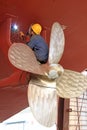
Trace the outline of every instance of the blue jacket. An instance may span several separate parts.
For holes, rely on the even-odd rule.
[[[48,46],[43,37],[39,35],[33,35],[30,40],[27,44],[34,52],[36,57],[38,61],[44,63],[42,62],[47,62],[48,58],[49,51]]]

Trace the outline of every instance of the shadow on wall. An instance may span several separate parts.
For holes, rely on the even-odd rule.
[[[0,71],[1,69],[0,74],[0,87],[4,87],[13,85],[13,86],[15,85],[26,84],[27,80],[26,82],[26,77],[27,73],[15,68],[15,67],[11,65],[8,59],[8,50],[12,43],[10,40],[11,33],[10,26],[11,28],[11,23],[12,19],[10,18],[5,19],[3,22],[0,23]]]

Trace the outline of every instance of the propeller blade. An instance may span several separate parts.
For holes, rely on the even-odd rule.
[[[26,45],[22,43],[14,43],[14,45],[13,43],[9,49],[8,54],[9,61],[17,68],[21,70],[33,73],[40,74],[41,74],[42,76],[43,72],[39,64],[36,59],[36,58],[32,50],[30,49],[32,48],[30,48]]]
[[[40,124],[44,126],[49,127],[53,126],[56,122],[57,118],[57,100],[58,102],[57,96],[56,89],[53,88],[56,88],[56,84],[55,82],[50,80],[46,77],[42,76],[43,77],[39,76],[33,76],[30,81],[29,83],[28,90],[28,97],[29,105],[33,114],[35,118]],[[52,88],[49,88],[50,87]]]
[[[62,97],[63,98],[68,98],[79,97],[87,88],[87,77],[82,74],[81,73],[69,70],[64,70],[64,73],[57,79],[56,80],[57,92],[58,96]]]
[[[64,50],[65,40],[63,31],[62,27],[59,23],[55,22],[52,26],[50,38],[50,42],[49,55],[49,59],[48,60],[49,64],[57,64],[60,60],[62,56]]]

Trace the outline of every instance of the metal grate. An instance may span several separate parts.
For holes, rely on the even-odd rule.
[[[82,95],[78,98],[71,98],[70,101],[70,105],[69,120],[69,130],[87,130],[87,91],[86,91],[82,94],[84,95]]]

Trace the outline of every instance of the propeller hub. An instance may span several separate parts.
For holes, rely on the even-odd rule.
[[[50,67],[48,74],[48,78],[53,79],[55,79],[59,77],[64,71],[63,67],[59,64],[51,64]]]

